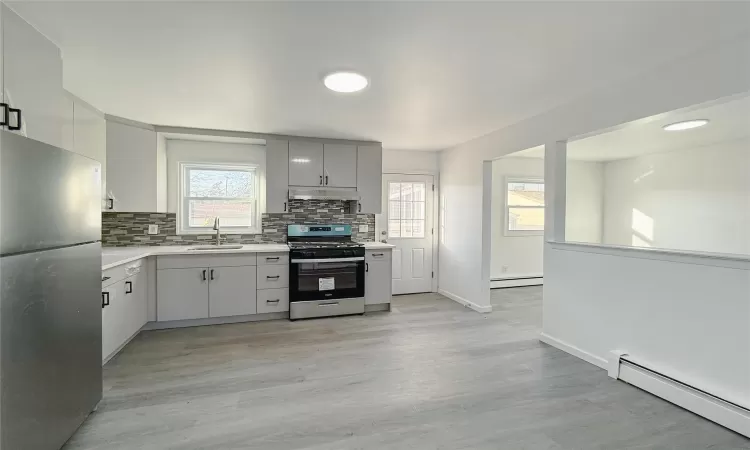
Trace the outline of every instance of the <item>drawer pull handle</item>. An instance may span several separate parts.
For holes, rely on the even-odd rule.
[[[273,279],[276,280],[280,278],[280,276],[276,275],[278,276],[268,276],[265,278],[269,279]]]
[[[278,257],[266,257],[266,261],[279,261],[280,258]]]
[[[132,283],[131,281],[127,281],[126,283],[125,281],[125,288],[126,286],[125,294],[129,294],[133,292],[132,287]]]
[[[382,253],[373,253],[372,256],[375,257],[382,257],[385,255]]]
[[[279,303],[280,300],[278,299],[274,299],[276,300],[266,300],[266,303]]]
[[[334,306],[339,305],[339,302],[328,302],[326,303],[319,303],[318,305],[319,307]]]
[[[110,299],[109,292],[102,292],[102,309],[105,307],[110,305]]]
[[[211,269],[210,272],[210,279],[211,281],[215,280],[214,271],[214,269]]]
[[[202,270],[202,281],[207,281],[207,270]]]

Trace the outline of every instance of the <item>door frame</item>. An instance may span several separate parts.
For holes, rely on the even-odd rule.
[[[384,175],[416,175],[433,176],[434,191],[432,191],[433,211],[432,217],[433,222],[432,243],[432,269],[435,275],[432,281],[431,288],[431,292],[438,292],[439,281],[439,271],[438,267],[439,255],[438,237],[439,229],[439,173],[431,171],[400,171],[388,170],[381,173]],[[375,232],[376,242],[380,241],[381,232],[383,230],[377,217],[375,223]],[[381,210],[388,207],[384,204]],[[381,183],[381,196],[383,187]],[[375,216],[383,215],[382,211],[381,213]]]

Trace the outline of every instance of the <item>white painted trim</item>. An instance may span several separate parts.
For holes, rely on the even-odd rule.
[[[438,289],[438,293],[448,298],[469,308],[480,313],[488,313],[492,312],[492,307],[490,306],[483,307],[476,304],[457,295],[443,289]]]
[[[750,437],[750,414],[728,403],[723,402],[703,393],[660,376],[627,364],[621,364],[619,371],[619,379],[632,385],[651,393],[685,409],[708,419],[745,436]]]
[[[250,322],[284,319],[289,319],[289,311],[284,312],[278,312],[259,314],[198,319],[155,322],[149,322],[143,328],[143,330],[153,330],[188,327],[211,325],[231,324],[235,323]]]
[[[108,114],[105,113],[104,116],[106,121],[108,121],[122,124],[151,131],[155,131],[155,127],[153,125],[121,117]]]
[[[540,341],[581,359],[591,364],[603,369],[608,369],[608,364],[606,360],[565,342],[551,336],[545,333],[540,333]]]
[[[739,255],[689,251],[681,251],[651,248],[618,246],[610,245],[552,241],[546,241],[552,248],[561,250],[600,254],[614,256],[658,260],[679,263],[704,265],[729,268],[747,269],[750,264],[750,255]]]
[[[521,274],[523,273],[509,274],[507,273],[500,276],[491,277],[491,281],[512,280],[522,278],[543,278],[543,272],[539,272],[537,273],[531,273]]]
[[[490,289],[508,288],[530,286],[536,286],[543,285],[543,277],[535,277],[534,278],[495,280],[490,280]]]
[[[360,145],[370,145],[375,144],[382,145],[382,143],[377,141],[368,141],[345,139],[322,138],[316,137],[300,136],[255,132],[218,129],[209,129],[184,127],[155,124],[150,126],[156,131],[162,133],[217,136],[256,139],[271,139],[297,141],[305,141],[327,143],[349,144]]]

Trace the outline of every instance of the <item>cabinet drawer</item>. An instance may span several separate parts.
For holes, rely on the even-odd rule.
[[[257,254],[257,265],[289,265],[289,253],[285,252],[280,252],[278,253],[261,253]]]
[[[390,261],[391,259],[391,250],[390,249],[386,250],[366,250],[365,257],[366,261],[370,262],[381,261],[379,260]]]
[[[282,289],[273,289],[257,290],[257,314],[289,311],[289,294],[288,289],[284,288]]]
[[[289,265],[262,265],[258,266],[257,277],[257,285],[258,289],[267,289],[286,288],[288,287],[289,273]]]
[[[141,272],[143,268],[144,259],[140,259],[132,262],[108,269],[102,272],[102,288],[106,287],[126,278],[133,276]]]
[[[185,255],[161,256],[157,257],[157,269],[203,268],[208,267],[227,267],[250,266],[256,265],[256,253],[231,254],[203,255],[199,254],[193,255]]]

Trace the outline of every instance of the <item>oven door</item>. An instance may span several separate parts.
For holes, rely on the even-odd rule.
[[[365,262],[363,257],[351,257],[349,258],[294,259],[290,263],[290,301],[303,301],[354,298],[364,297]]]

